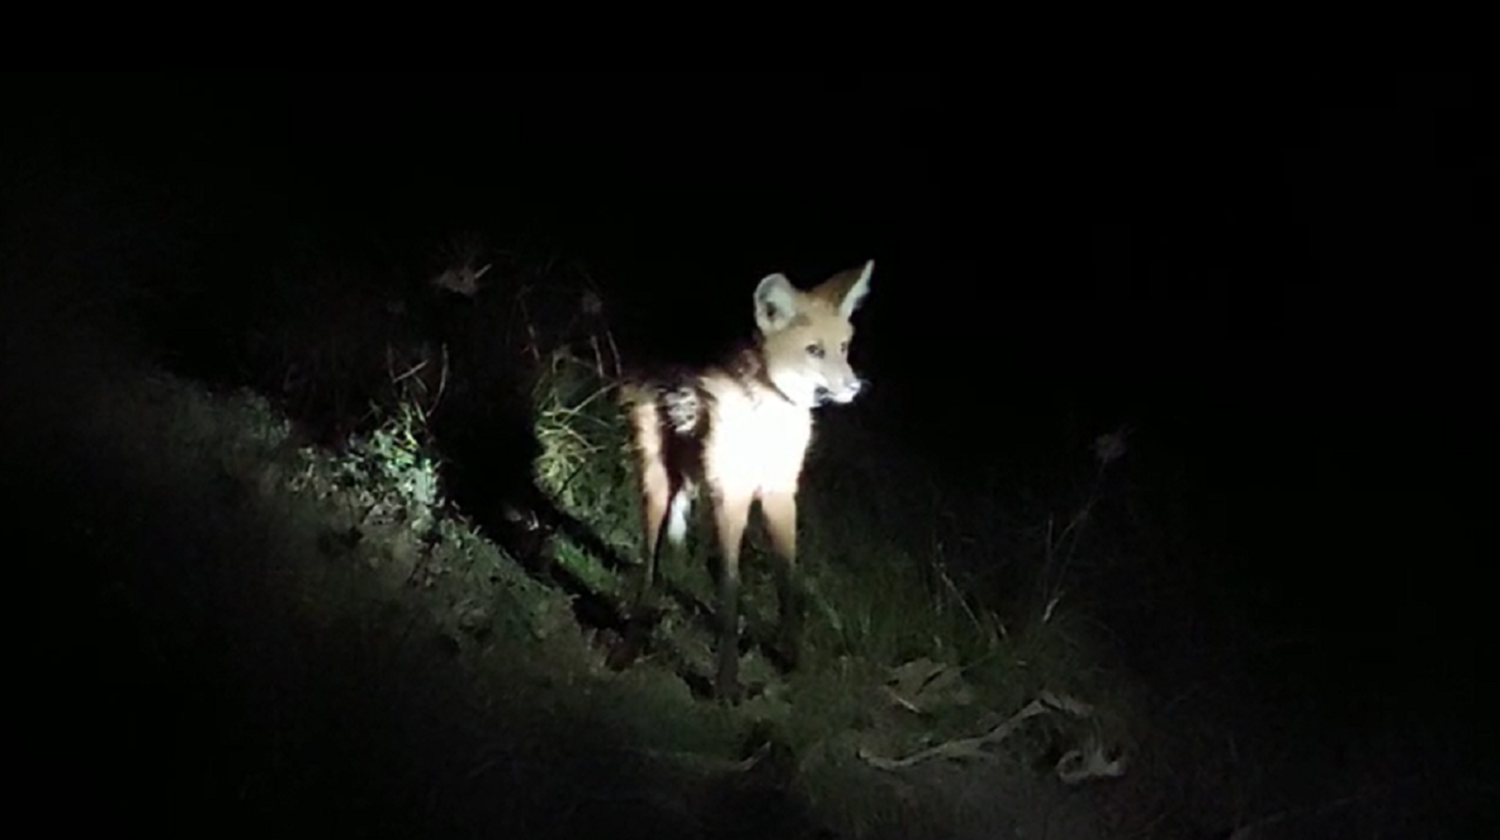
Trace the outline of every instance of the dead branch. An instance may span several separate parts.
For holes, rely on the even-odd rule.
[[[1048,712],[1048,706],[1041,700],[1034,700],[1007,720],[982,735],[945,742],[900,759],[893,759],[872,755],[861,749],[858,753],[860,758],[875,767],[888,770],[903,768],[933,759],[942,758],[954,759],[971,758],[983,760],[992,760],[993,756],[983,748],[1001,742],[1014,733],[1025,720]]]

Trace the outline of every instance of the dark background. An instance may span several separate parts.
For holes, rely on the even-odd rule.
[[[1485,481],[1478,468],[1476,342],[1464,286],[1479,282],[1479,268],[1456,247],[1478,227],[1461,212],[1471,187],[1456,160],[1470,103],[1461,87],[1386,71],[1277,77],[1252,68],[1229,73],[1113,74],[1081,81],[878,74],[835,88],[792,76],[751,87],[668,75],[545,84],[513,77],[333,76],[7,76],[9,189],[33,202],[59,184],[84,185],[141,225],[129,247],[202,274],[201,294],[262,283],[296,237],[400,250],[467,225],[586,261],[625,327],[640,335],[706,335],[747,322],[753,282],[774,270],[807,284],[871,257],[878,262],[853,353],[874,386],[861,416],[958,475],[980,463],[1011,463],[1130,423],[1140,468],[1190,512],[1178,523],[1224,549],[1202,573],[1244,586],[1249,619],[1314,641],[1301,668],[1354,699],[1438,693],[1459,706],[1472,701],[1477,557],[1456,536],[1472,525],[1458,503]],[[116,259],[81,205],[71,235]]]

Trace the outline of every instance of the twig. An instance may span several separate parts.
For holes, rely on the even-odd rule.
[[[934,564],[936,573],[957,601],[976,629],[983,631],[983,625],[969,605],[966,599],[946,572],[942,564],[939,562]]]
[[[442,364],[440,370],[440,379],[437,393],[434,398],[431,407],[427,409],[426,413],[429,417],[437,408],[444,396],[449,375],[449,351],[446,343],[441,344]]]
[[[875,767],[888,770],[903,768],[936,758],[975,758],[983,760],[992,760],[993,756],[984,750],[985,746],[998,743],[1009,737],[1025,720],[1046,713],[1049,707],[1041,700],[1034,700],[1011,717],[982,735],[945,742],[900,759],[893,759],[872,755],[862,749],[858,751],[858,757]]]

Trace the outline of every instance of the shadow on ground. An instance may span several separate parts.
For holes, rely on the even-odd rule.
[[[773,785],[673,780],[601,722],[501,686],[482,690],[425,617],[400,599],[360,590],[358,569],[332,569],[308,523],[215,466],[224,441],[185,438],[169,416],[167,387],[153,387],[108,336],[80,327],[55,343],[57,323],[6,323],[8,340],[27,343],[28,354],[7,353],[0,379],[4,402],[3,480],[23,584],[15,589],[34,604],[25,615],[24,759],[35,785],[73,796],[78,817],[222,836],[256,828],[351,837],[604,836],[623,838],[818,836],[799,808]],[[344,603],[310,603],[299,576],[344,576]]]

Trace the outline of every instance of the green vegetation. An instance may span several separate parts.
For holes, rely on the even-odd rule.
[[[731,708],[702,697],[711,664],[710,575],[701,537],[663,564],[663,613],[647,628],[625,621],[640,537],[632,468],[612,388],[618,357],[603,319],[579,318],[597,293],[576,267],[519,263],[484,273],[490,284],[386,287],[356,279],[307,285],[319,307],[272,295],[215,325],[236,375],[188,379],[144,362],[78,387],[61,432],[80,449],[35,466],[36,475],[62,475],[61,462],[93,464],[93,484],[58,480],[53,505],[79,511],[72,545],[97,573],[112,614],[155,622],[140,638],[161,673],[203,673],[222,703],[192,731],[200,743],[181,771],[213,805],[275,824],[304,812],[323,814],[339,831],[387,836],[483,836],[502,829],[539,837],[595,836],[598,825],[616,826],[616,836],[871,837],[958,836],[1140,837],[1158,816],[1132,804],[1097,807],[1138,774],[1144,731],[1139,688],[1116,666],[1075,587],[1097,561],[1084,541],[1119,450],[1076,453],[1083,492],[1023,527],[996,527],[989,487],[945,487],[932,469],[832,411],[825,416],[805,475],[802,528],[809,611],[802,668],[784,676],[752,645],[743,656],[744,677],[759,690]],[[489,461],[525,474],[492,476],[506,491],[532,481],[540,494],[459,500],[446,479],[484,418],[523,417],[529,442]],[[776,613],[765,538],[753,524],[746,564],[747,636],[758,638]],[[359,302],[330,317],[331,301]],[[446,277],[480,274],[467,262]]]

